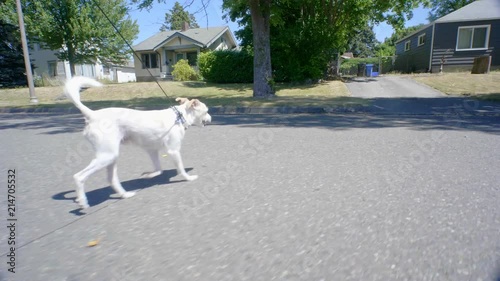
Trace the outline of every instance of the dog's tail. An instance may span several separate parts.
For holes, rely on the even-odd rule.
[[[80,99],[80,89],[84,86],[88,86],[99,87],[103,85],[99,82],[90,78],[79,76],[75,76],[66,82],[64,91],[66,95],[73,103],[82,113],[84,115],[89,118],[93,111],[82,103]]]

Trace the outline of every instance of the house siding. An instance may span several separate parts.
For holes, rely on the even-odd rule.
[[[406,73],[423,72],[427,72],[429,68],[429,59],[431,51],[432,37],[432,30],[433,32],[432,24],[424,29],[401,41],[396,44],[396,56],[394,70]],[[418,47],[418,37],[424,33],[426,38],[424,44]],[[405,51],[405,43],[410,40],[410,50]]]
[[[485,21],[458,22],[448,23],[436,23],[434,43],[432,57],[432,72],[439,72],[441,64],[441,60],[444,56],[445,61],[443,65],[443,71],[469,71],[472,69],[474,58],[481,56],[491,56],[492,58],[491,65],[493,69],[500,67],[500,20],[489,20]],[[488,48],[485,50],[463,51],[456,51],[458,27],[474,26],[478,25],[490,25],[489,39]]]

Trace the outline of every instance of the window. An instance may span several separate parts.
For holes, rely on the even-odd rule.
[[[412,41],[406,41],[405,44],[405,48],[404,49],[405,51],[409,51],[410,49],[410,42]]]
[[[425,44],[426,39],[426,35],[425,33],[418,36],[418,46],[421,46]]]
[[[48,73],[50,77],[54,77],[57,76],[57,61],[48,61]]]
[[[482,26],[460,27],[458,28],[458,32],[457,45],[456,50],[479,50],[488,48],[488,42],[490,26]]]
[[[158,68],[158,64],[157,55],[156,53],[150,53],[148,54],[142,54],[141,58],[142,60],[142,68]]]
[[[189,65],[194,66],[198,65],[197,64],[197,52],[190,52],[186,54]]]
[[[108,66],[104,65],[103,68],[103,74],[105,75],[109,75],[110,73],[110,66]]]

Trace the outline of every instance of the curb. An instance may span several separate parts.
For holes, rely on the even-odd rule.
[[[358,112],[363,106],[349,107],[293,107],[289,106],[277,107],[233,107],[229,106],[227,107],[210,107],[210,114],[221,115],[244,114],[317,114],[340,113],[349,113]]]
[[[210,114],[215,115],[256,115],[289,114],[368,114],[390,116],[388,115],[407,116],[450,116],[451,113],[441,112],[410,112],[384,111],[372,106],[367,106],[357,105],[355,106],[321,107],[296,107],[292,106],[272,107],[248,107],[220,106],[210,107]],[[17,108],[0,107],[0,114],[82,114],[76,107],[35,107]],[[500,112],[497,110],[491,111],[477,110],[458,114],[462,117],[472,116],[489,117],[500,117]],[[153,107],[130,107],[131,109],[142,110],[161,110],[167,108]]]
[[[246,107],[224,106],[216,106],[214,107],[210,107],[210,114],[221,115],[250,114],[318,114],[341,113],[345,113],[366,112],[367,107],[360,106],[344,107],[295,107],[291,106],[273,107]],[[39,113],[46,114],[78,114],[81,112],[75,107],[38,107],[19,108],[7,108],[9,107],[0,108],[0,114],[22,114],[20,113],[31,114]],[[144,110],[161,110],[167,108],[153,107],[131,107],[131,109]],[[363,108],[366,110],[359,110]]]

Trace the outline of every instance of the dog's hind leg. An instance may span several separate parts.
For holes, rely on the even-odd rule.
[[[117,166],[116,161],[111,164],[107,166],[108,179],[110,182],[111,186],[117,194],[121,196],[123,199],[131,197],[135,195],[135,192],[127,192],[122,186],[119,180],[117,173]]]
[[[159,155],[159,152],[156,150],[149,150],[147,151],[153,163],[154,167],[155,170],[152,172],[144,172],[141,176],[141,178],[152,178],[157,176],[161,174],[162,172]]]
[[[107,154],[98,154],[85,169],[75,174],[74,177],[77,187],[76,192],[77,196],[76,201],[82,208],[87,208],[89,207],[86,195],[84,189],[84,184],[88,177],[103,168],[111,164],[116,160],[116,156]]]
[[[168,155],[170,155],[173,159],[176,165],[178,173],[182,175],[187,181],[192,181],[197,179],[199,177],[196,175],[189,175],[185,170],[181,156],[180,151],[176,150],[168,150]]]

